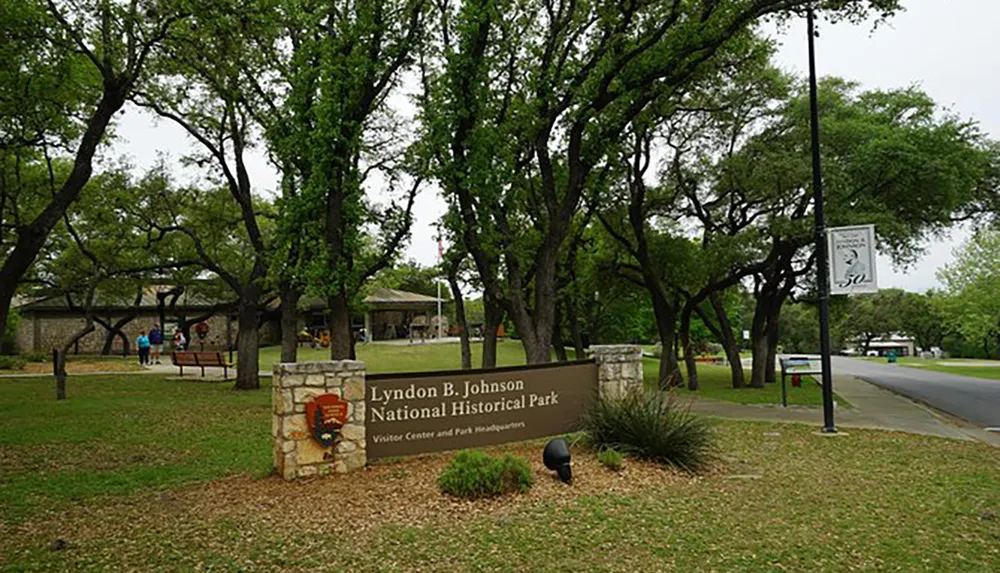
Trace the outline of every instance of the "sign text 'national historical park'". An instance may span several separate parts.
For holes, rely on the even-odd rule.
[[[474,447],[537,438],[574,431],[589,401],[597,392],[597,366],[590,361],[565,365],[459,371],[444,373],[369,376],[365,395],[367,450],[369,459]]]

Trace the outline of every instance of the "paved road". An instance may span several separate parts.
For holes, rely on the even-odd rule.
[[[962,419],[980,428],[1000,427],[1000,380],[987,380],[907,367],[833,356],[833,375],[852,375],[924,403]]]

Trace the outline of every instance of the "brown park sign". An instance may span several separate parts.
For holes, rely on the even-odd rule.
[[[590,360],[568,363],[508,368],[368,376],[365,400],[367,456],[369,460],[389,457],[468,448],[537,438],[575,431],[589,400],[598,393],[598,366]]]

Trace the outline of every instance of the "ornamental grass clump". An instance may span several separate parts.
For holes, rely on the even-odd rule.
[[[527,461],[523,458],[507,454],[497,459],[477,450],[468,450],[457,453],[451,462],[438,479],[438,485],[442,492],[455,497],[470,499],[494,497],[513,492],[522,493],[528,491],[533,484],[533,474]]]
[[[591,445],[599,450],[611,450],[693,472],[700,471],[708,465],[715,447],[711,427],[707,421],[691,414],[673,393],[657,391],[636,391],[617,397],[602,396],[594,400],[583,419],[583,428],[587,433]]]
[[[624,464],[624,459],[621,453],[612,448],[604,448],[599,450],[597,456],[599,463],[611,470],[616,472],[621,470]]]

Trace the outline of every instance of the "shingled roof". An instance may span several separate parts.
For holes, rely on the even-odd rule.
[[[439,299],[430,296],[394,289],[377,287],[372,290],[372,294],[366,297],[364,301],[370,304],[378,304],[437,303]]]
[[[11,306],[19,308],[21,312],[39,311],[69,311],[69,306],[64,296],[19,297]],[[178,298],[176,304],[177,308],[192,309],[205,309],[227,302],[223,300],[213,300],[201,294],[184,291]],[[97,311],[126,309],[131,307],[134,300],[134,294],[109,297],[103,293],[98,292],[93,308]],[[139,306],[140,310],[152,310],[157,308],[157,294],[168,290],[170,286],[160,285],[150,285],[143,288],[142,298]],[[167,302],[173,299],[169,296]]]
[[[374,287],[368,296],[364,297],[364,302],[373,307],[387,307],[402,310],[410,308],[423,308],[429,305],[437,305],[438,298],[396,289]],[[300,306],[315,311],[326,309],[326,302],[323,298],[315,296],[306,297],[300,302]],[[276,299],[267,307],[272,310],[277,310],[280,306],[280,300]],[[443,298],[441,302],[446,302]]]

